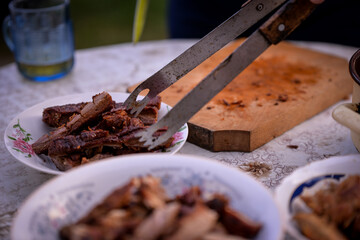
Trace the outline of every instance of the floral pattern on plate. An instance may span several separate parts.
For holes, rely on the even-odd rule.
[[[32,145],[28,142],[33,139],[31,136],[31,134],[21,127],[19,118],[16,124],[12,126],[14,130],[11,136],[8,136],[9,139],[13,141],[13,145],[12,149],[21,153],[23,153],[26,158],[30,158],[31,157],[35,154],[31,146]]]

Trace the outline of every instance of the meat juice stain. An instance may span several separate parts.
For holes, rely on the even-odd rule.
[[[214,103],[220,104],[225,101],[228,102],[233,102],[234,94],[235,91],[237,100],[241,99],[244,105],[249,105],[254,101],[263,101],[261,102],[273,101],[272,104],[282,102],[291,101],[295,101],[294,95],[299,96],[305,93],[307,88],[315,85],[320,74],[320,69],[316,67],[304,65],[303,63],[299,64],[289,62],[283,55],[270,58],[260,58],[255,61],[229,84],[226,88],[219,93],[212,101]],[[284,96],[289,96],[289,99],[284,100]],[[225,107],[229,107],[224,104],[222,105]],[[237,108],[241,110],[246,108]],[[233,111],[234,107],[230,106]]]

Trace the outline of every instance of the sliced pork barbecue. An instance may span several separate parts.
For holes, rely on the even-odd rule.
[[[34,143],[32,145],[33,150],[37,154],[46,154],[50,143],[55,139],[72,133],[78,130],[83,127],[90,122],[96,119],[104,112],[112,108],[112,98],[108,93],[104,92],[93,97],[93,101],[86,104],[84,106],[81,110],[80,113],[72,115],[66,123],[58,128],[54,131],[44,135],[40,138]]]
[[[69,104],[45,108],[43,114],[43,121],[52,127],[57,127],[56,129],[38,139],[32,146],[36,154],[46,154],[54,163],[59,170],[64,171],[82,164],[103,159],[109,157],[118,155],[149,151],[135,136],[136,132],[144,129],[157,121],[161,101],[161,97],[154,98],[136,118],[131,115],[129,110],[126,110],[122,103],[115,103],[108,93],[104,92],[94,96],[92,102]],[[152,151],[166,148],[171,146],[173,138],[172,138]],[[162,135],[166,130],[166,128],[155,133],[157,135]]]
[[[216,240],[241,240],[256,237],[257,233],[261,230],[262,225],[244,216],[230,207],[228,199],[224,196],[216,193],[207,200],[203,197],[201,189],[196,186],[186,190],[183,194],[173,198],[169,198],[161,184],[161,179],[149,175],[148,176],[132,178],[126,185],[116,189],[87,214],[75,223],[62,227],[59,232],[60,238],[64,240],[87,239],[106,239],[111,240],[116,239],[139,240]],[[231,212],[233,222],[224,221],[226,212]],[[215,211],[211,206],[217,206]],[[240,222],[240,226],[236,225]]]

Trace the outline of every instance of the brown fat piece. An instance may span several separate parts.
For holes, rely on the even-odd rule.
[[[218,214],[203,204],[196,204],[194,207],[192,212],[179,220],[178,227],[174,234],[173,234],[168,237],[164,239],[169,240],[182,240],[186,239],[189,240],[193,240],[198,239],[203,236],[207,233],[213,228],[214,228],[217,222],[218,218]]]
[[[225,209],[225,207],[229,205],[229,200],[224,196],[220,194],[214,194],[214,195],[211,199],[206,202],[206,205],[217,212],[220,215],[222,215]]]
[[[146,177],[141,178],[141,184],[139,188],[139,194],[142,198],[145,206],[150,209],[154,209],[164,207],[168,198],[167,194],[166,194],[164,189],[161,185],[160,179],[155,178],[153,177],[148,176]]]
[[[77,154],[74,154],[70,156],[58,156],[50,157],[50,158],[57,168],[61,171],[66,171],[72,168],[79,166],[81,163],[81,156]]]
[[[123,110],[116,110],[118,111],[113,111],[107,112],[103,114],[102,119],[93,129],[104,129],[108,130],[112,132],[116,132],[120,131],[124,128],[131,124],[131,119],[127,112]]]
[[[173,228],[176,223],[176,219],[181,207],[179,203],[173,202],[168,204],[154,210],[149,217],[144,220],[134,231],[134,239],[151,240],[155,240],[162,235],[166,234],[167,230]]]
[[[81,161],[81,165],[84,164],[96,161],[107,158],[115,156],[112,154],[107,153],[103,154],[99,153],[100,154],[95,154],[94,156],[89,158],[83,157],[82,157]]]
[[[158,119],[158,108],[151,106],[147,106],[149,107],[146,107],[141,111],[137,117],[143,122],[145,126],[151,125],[156,123]]]
[[[136,203],[136,196],[134,196],[134,192],[136,192],[140,186],[140,180],[137,178],[133,178],[130,182],[120,188],[116,189],[109,195],[98,205],[91,210],[88,215],[82,218],[78,223],[91,224],[96,223],[99,218],[106,214],[113,209],[119,209],[125,206],[129,206],[131,204],[135,201]]]
[[[60,239],[66,240],[85,239],[97,240],[101,240],[103,236],[103,231],[100,227],[96,226],[82,225],[78,225],[74,226],[66,226],[61,229],[59,233]]]
[[[201,194],[202,194],[200,189],[198,186],[194,186],[189,189],[183,194],[179,196],[177,196],[177,200],[181,202],[184,205],[188,206],[192,206],[196,204],[197,203],[202,201]]]
[[[252,220],[239,212],[235,211],[228,206],[226,206],[223,211],[220,217],[220,221],[224,226],[229,233],[235,235],[247,238],[251,238],[255,237],[262,227],[262,224],[259,223]]]

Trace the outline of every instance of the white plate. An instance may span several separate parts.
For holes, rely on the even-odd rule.
[[[200,186],[204,194],[216,192],[223,193],[229,197],[231,206],[254,220],[262,223],[263,227],[255,239],[261,240],[266,239],[282,239],[282,224],[279,211],[271,194],[266,188],[249,175],[239,170],[216,161],[199,157],[180,154],[170,155],[155,153],[153,154],[138,154],[114,157],[103,161],[91,163],[80,168],[73,169],[64,174],[50,180],[38,189],[26,200],[17,213],[12,225],[11,234],[13,240],[24,239],[49,240],[56,239],[57,231],[64,225],[76,221],[116,188],[121,186],[128,182],[131,177],[150,175],[162,178],[162,183],[170,197],[180,194],[187,188],[191,186]]]
[[[282,214],[283,214],[286,225],[286,229],[290,235],[291,235],[296,239],[307,239],[299,231],[292,220],[293,205],[294,201],[305,189],[313,186],[318,182],[325,179],[332,179],[337,180],[342,178],[347,175],[356,174],[360,174],[360,155],[349,155],[347,156],[342,156],[332,157],[328,159],[315,162],[300,168],[296,170],[282,181],[282,182],[275,191],[275,199],[279,205]]]
[[[22,112],[10,122],[5,131],[4,138],[5,145],[8,150],[17,160],[30,167],[43,172],[56,175],[64,173],[56,168],[56,166],[49,159],[41,158],[32,151],[31,144],[33,143],[43,135],[51,130],[42,120],[42,113],[44,108],[52,106],[91,101],[93,96],[98,93],[84,93],[82,94],[78,94],[54,98],[38,104]],[[186,123],[174,136],[175,139],[171,146],[164,151],[165,153],[174,154],[183,146],[186,141],[188,134],[188,127]],[[125,93],[109,93],[114,101],[119,102],[124,102],[129,95]],[[163,117],[171,108],[170,106],[164,103],[161,103],[161,107],[159,111],[159,119]]]

